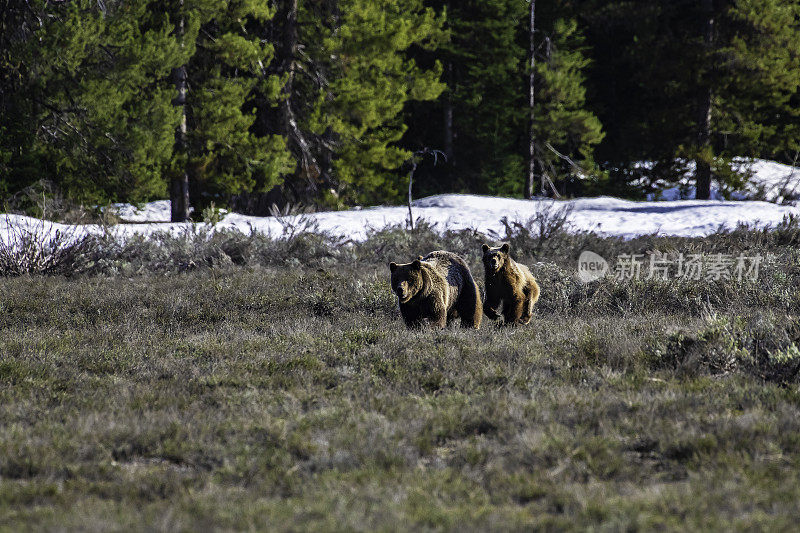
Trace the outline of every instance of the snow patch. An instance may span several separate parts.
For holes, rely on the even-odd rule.
[[[730,195],[731,199],[740,201],[757,199],[777,203],[793,203],[800,199],[800,169],[788,165],[766,160],[757,159],[752,161],[741,160],[735,161],[735,165],[739,171],[749,171],[753,174],[743,190],[733,191]],[[696,189],[693,185],[694,164],[689,162],[687,174],[677,186],[665,188],[659,192],[646,195],[648,201],[656,200],[669,201],[696,198]],[[711,194],[711,200],[723,200],[724,196],[720,193],[718,183],[712,181]],[[640,167],[648,168],[648,164],[641,162]]]
[[[111,211],[124,222],[133,222],[137,223],[146,222],[169,222],[171,218],[171,209],[169,200],[160,200],[137,206],[125,203],[118,203],[111,206]]]
[[[790,215],[800,215],[800,208],[757,201],[750,202],[681,200],[676,201],[636,202],[609,197],[587,198],[555,202],[549,199],[525,200],[473,195],[447,194],[418,199],[413,205],[414,218],[428,221],[439,231],[472,229],[485,233],[503,234],[504,228],[500,220],[505,216],[511,221],[524,222],[544,209],[572,208],[567,224],[571,231],[593,231],[603,235],[627,238],[648,234],[701,237],[723,228],[734,228],[741,223],[760,228],[774,226]],[[215,229],[233,229],[246,233],[256,231],[276,236],[281,236],[285,225],[309,222],[318,228],[353,240],[364,240],[371,230],[378,230],[389,225],[404,224],[407,218],[407,207],[384,206],[345,211],[323,212],[295,217],[258,217],[229,213],[216,225]],[[145,223],[117,224],[111,229],[121,237],[165,231],[175,234],[192,230],[192,223]],[[9,215],[0,224],[0,236],[9,234],[8,224],[20,224],[31,227],[40,221],[28,217]],[[100,226],[87,225],[74,228],[77,233],[103,231]],[[48,230],[69,229],[67,225],[47,223]],[[158,213],[164,207],[154,206],[145,213]],[[198,228],[209,227],[199,222]]]
[[[508,198],[460,194],[444,194],[419,199],[413,202],[413,216],[432,224],[438,231],[471,229],[488,234],[503,234],[504,227],[500,220],[505,217],[512,222],[524,222],[543,210],[565,208],[572,209],[567,223],[570,231],[593,231],[603,235],[629,238],[649,234],[695,237],[702,237],[724,228],[732,229],[743,223],[758,228],[773,227],[789,215],[800,216],[800,208],[762,201],[723,201],[717,193],[716,200],[703,201],[679,199],[685,196],[693,196],[692,189],[673,188],[662,192],[663,201],[630,201],[609,197],[583,198],[561,201],[546,199],[525,200]],[[280,218],[248,216],[234,213],[224,213],[222,220],[213,228],[237,230],[246,233],[255,231],[279,237],[287,226],[308,225],[353,240],[364,240],[372,230],[379,230],[389,225],[406,224],[408,213],[406,206],[379,206]],[[157,231],[166,231],[175,234],[209,226],[201,223],[170,223],[170,204],[166,199],[136,207],[128,204],[117,204],[112,208],[123,221],[111,229],[122,238],[137,234],[148,235]],[[742,192],[743,196],[765,193],[767,198],[786,199],[790,187],[799,189],[800,173],[792,174],[792,167],[768,161],[756,161],[752,167],[755,174],[750,191]],[[11,226],[32,228],[42,222],[25,216],[9,215],[0,219],[0,238],[8,240]],[[86,225],[72,228],[75,236],[104,231],[100,226]],[[71,226],[47,222],[44,226],[48,234],[67,229]]]

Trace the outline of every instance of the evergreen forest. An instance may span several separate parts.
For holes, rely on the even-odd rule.
[[[0,199],[14,198],[20,191],[40,190],[87,206],[171,198],[173,220],[180,221],[211,204],[264,215],[272,205],[329,209],[402,202],[414,167],[414,196],[453,192],[525,197],[535,195],[567,197],[607,194],[636,199],[654,187],[689,176],[697,186],[697,198],[708,198],[713,179],[726,191],[742,184],[748,173],[737,161],[763,158],[794,164],[800,148],[800,0],[0,0]]]

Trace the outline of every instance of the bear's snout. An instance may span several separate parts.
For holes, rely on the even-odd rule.
[[[394,291],[398,298],[400,303],[405,303],[409,301],[413,296],[412,292],[409,287],[401,285],[395,288]]]

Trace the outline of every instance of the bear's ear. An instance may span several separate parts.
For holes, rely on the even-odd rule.
[[[508,243],[506,243],[502,245],[501,250],[504,253],[508,253],[510,249],[510,247]]]
[[[412,263],[412,268],[416,269],[420,269],[421,267],[421,261],[418,259]]]
[[[396,270],[398,265],[394,262],[391,262],[389,265],[390,271],[393,272]]]
[[[423,260],[423,256],[421,255],[420,254],[417,258],[417,260],[421,261]]]
[[[489,247],[488,245],[484,243],[482,246],[482,250],[485,254],[489,249]]]

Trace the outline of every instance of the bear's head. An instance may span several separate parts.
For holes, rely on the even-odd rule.
[[[497,272],[502,269],[509,259],[509,253],[510,247],[508,243],[506,243],[499,247],[492,248],[485,244],[482,245],[483,255],[482,260],[487,271],[492,272]]]
[[[424,280],[422,270],[422,262],[418,259],[411,263],[405,264],[399,264],[392,262],[389,266],[391,274],[391,284],[392,290],[398,297],[400,303],[405,303],[410,300],[424,288]]]

